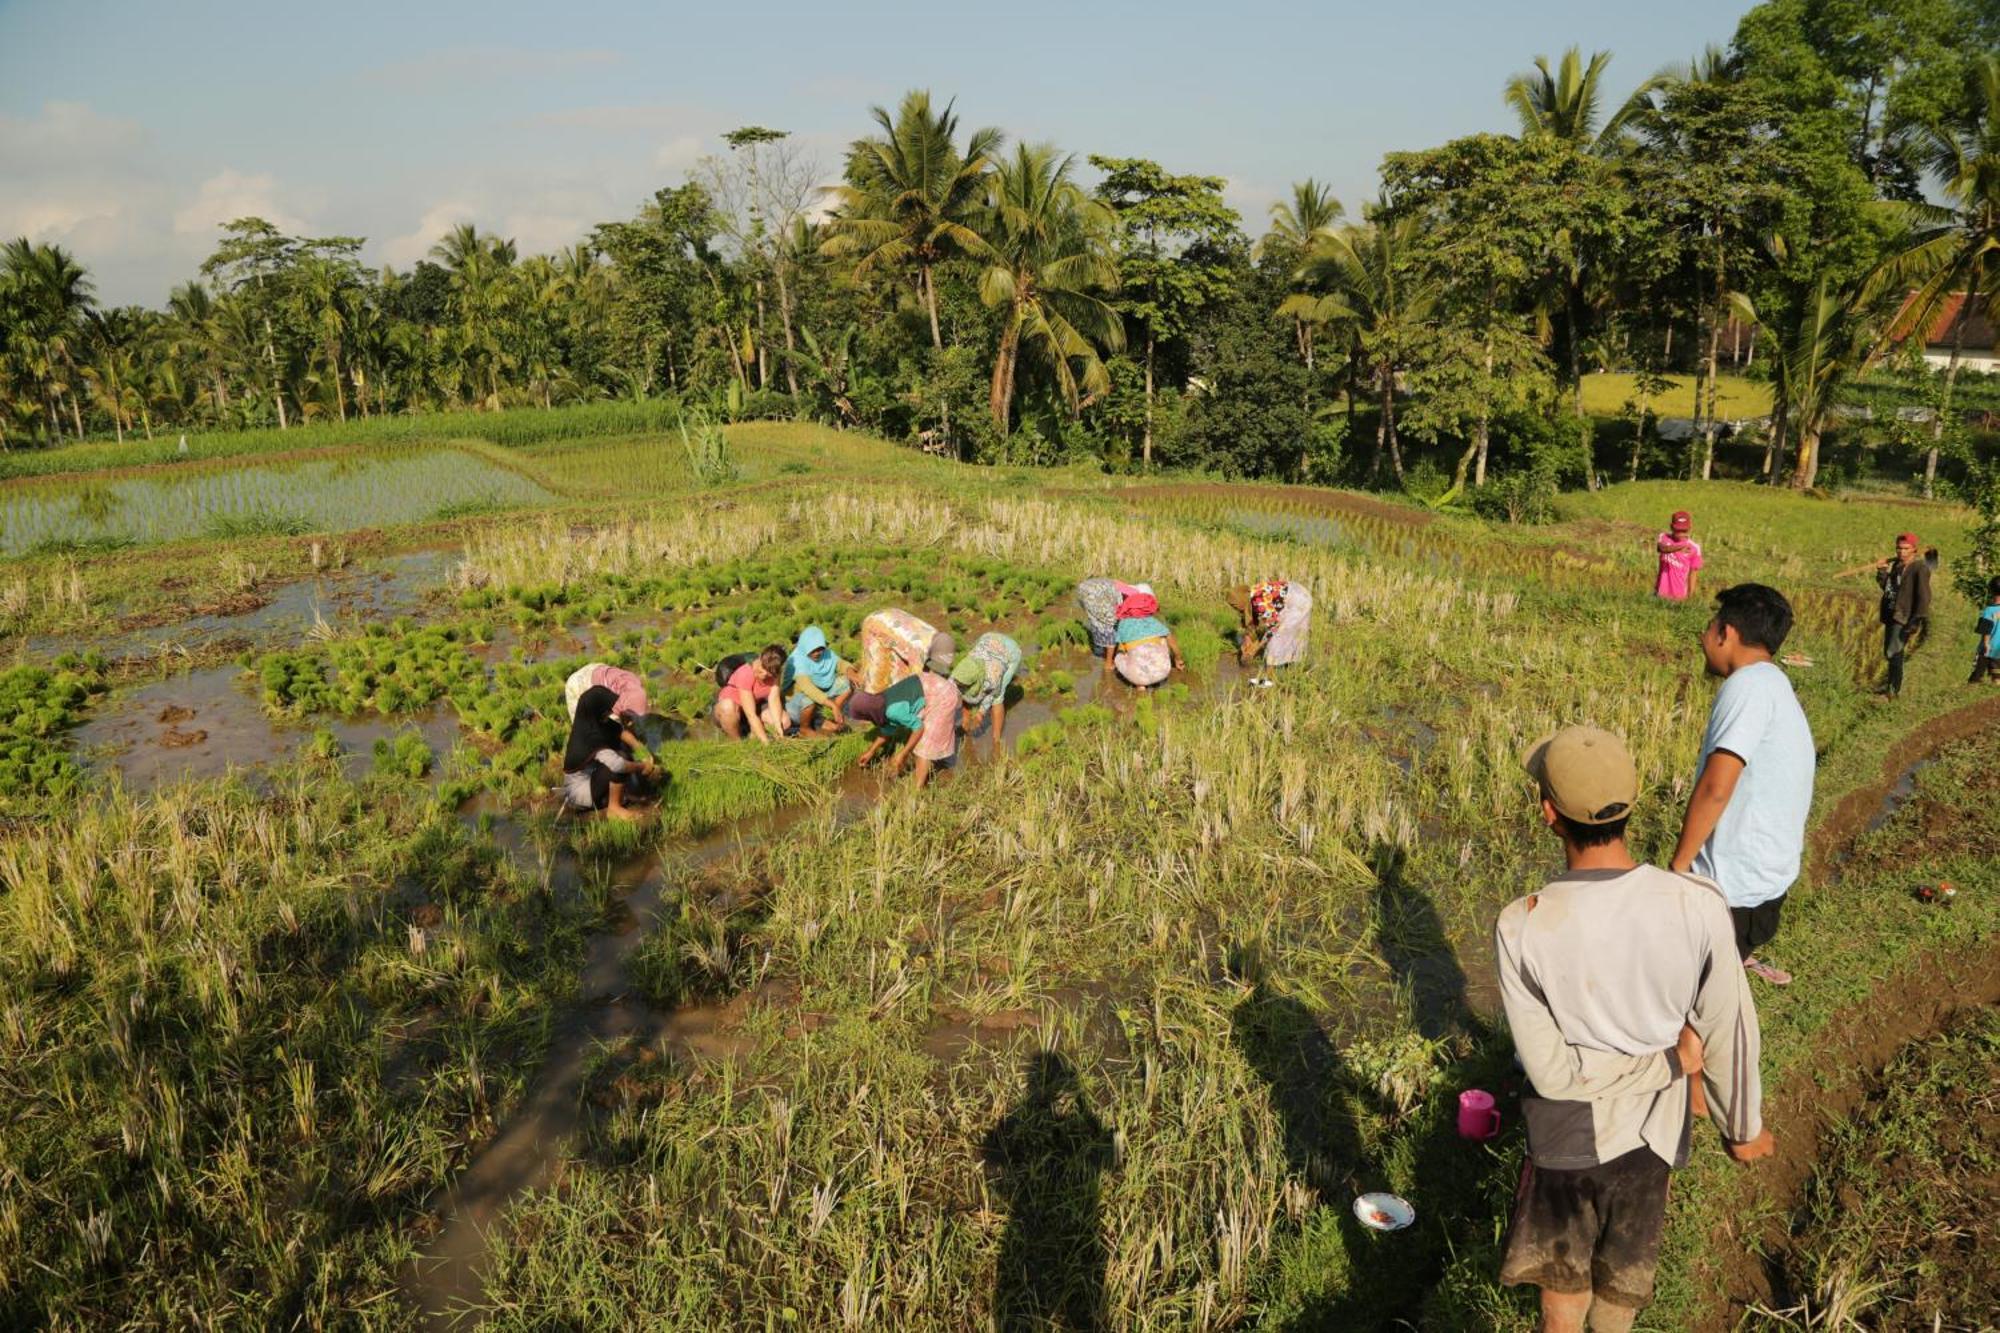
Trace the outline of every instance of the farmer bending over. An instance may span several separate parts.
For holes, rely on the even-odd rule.
[[[989,631],[980,637],[954,667],[950,678],[959,688],[963,708],[971,712],[976,720],[966,722],[966,735],[975,734],[980,726],[991,720],[990,756],[996,760],[1001,756],[1006,714],[1006,695],[1019,670],[1023,655],[1019,644],[1009,636]]]
[[[1724,899],[1714,883],[1633,862],[1624,835],[1639,785],[1632,760],[1619,737],[1594,728],[1570,727],[1531,748],[1524,762],[1539,788],[1541,820],[1562,843],[1567,870],[1537,893],[1509,904],[1496,922],[1497,971],[1516,1051],[1531,1084],[1522,1097],[1529,1144],[1503,1254],[1501,1282],[1540,1286],[1543,1330],[1627,1330],[1652,1295],[1671,1170],[1685,1163],[1691,1134],[1688,1074],[1699,1074],[1733,1158],[1748,1163],[1772,1152],[1772,1136],[1762,1123],[1758,1024],[1744,971],[1735,965],[1734,933]]]
[[[892,742],[898,745],[891,764],[891,775],[900,775],[913,753],[916,759],[916,787],[926,787],[934,767],[955,758],[961,707],[958,687],[948,679],[929,671],[900,680],[880,694],[857,692],[849,703],[848,714],[851,719],[873,723],[875,729],[869,746],[858,759],[863,768],[874,761]]]
[[[563,760],[565,800],[571,808],[584,811],[605,810],[613,818],[632,821],[642,816],[624,805],[625,788],[634,773],[657,781],[660,771],[656,765],[636,763],[633,755],[638,742],[614,717],[618,697],[609,686],[591,686],[579,698]]]
[[[1276,578],[1233,588],[1227,600],[1239,613],[1241,629],[1238,652],[1239,664],[1249,668],[1261,655],[1264,665],[1273,671],[1296,664],[1304,658],[1313,604],[1305,585]],[[1266,688],[1276,683],[1273,675],[1268,671],[1251,675],[1250,684]]]
[[[1122,598],[1116,612],[1114,643],[1104,650],[1103,662],[1107,675],[1114,670],[1131,685],[1143,689],[1163,683],[1173,669],[1185,670],[1183,658],[1170,628],[1158,615],[1158,603],[1148,584],[1121,585]]]
[[[743,739],[746,722],[749,735],[767,745],[774,736],[781,738],[785,735],[785,715],[782,703],[780,683],[787,656],[782,646],[773,644],[762,649],[756,658],[742,662],[732,673],[718,695],[714,708],[714,720],[726,736],[732,739]]]
[[[887,609],[870,614],[861,625],[861,690],[878,694],[894,683],[927,670],[941,674],[950,672],[955,658],[956,644],[952,636],[900,609]]]

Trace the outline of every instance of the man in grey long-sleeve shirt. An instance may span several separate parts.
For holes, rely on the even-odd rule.
[[[1634,863],[1624,833],[1638,789],[1635,767],[1620,738],[1595,728],[1571,727],[1531,748],[1524,764],[1540,785],[1542,820],[1563,843],[1567,871],[1537,893],[1508,905],[1495,925],[1499,983],[1518,1055],[1532,1085],[1522,1100],[1530,1147],[1509,1230],[1501,1280],[1541,1287],[1544,1330],[1625,1330],[1649,1299],[1664,1225],[1668,1172],[1686,1161],[1690,1137],[1689,1074],[1702,1077],[1712,1113],[1737,1160],[1749,1162],[1772,1151],[1771,1133],[1762,1125],[1758,1025],[1726,902],[1713,882]]]

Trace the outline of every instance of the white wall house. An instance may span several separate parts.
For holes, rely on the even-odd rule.
[[[1967,317],[1960,346],[1959,363],[1961,372],[1992,373],[2000,370],[2000,351],[1996,351],[1994,325],[1976,306]],[[1928,364],[1941,369],[1950,364],[1955,324],[1965,298],[1962,293],[1947,298],[1926,334],[1924,358]]]

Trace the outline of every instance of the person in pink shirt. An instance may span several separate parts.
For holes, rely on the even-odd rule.
[[[719,693],[714,708],[714,721],[730,739],[742,739],[746,722],[749,736],[764,744],[786,735],[780,685],[786,654],[781,645],[768,645],[755,657],[737,666]]]
[[[1660,598],[1683,602],[1694,593],[1697,572],[1704,566],[1701,547],[1691,536],[1691,516],[1686,510],[1672,514],[1669,530],[1659,534],[1656,543],[1658,558],[1657,594]]]

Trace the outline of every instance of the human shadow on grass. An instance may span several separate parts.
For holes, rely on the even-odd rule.
[[[1462,1033],[1478,1038],[1486,1029],[1467,1002],[1467,978],[1429,892],[1406,879],[1407,849],[1380,841],[1371,850],[1370,860],[1377,877],[1372,900],[1377,945],[1400,990],[1407,991],[1419,1033],[1426,1038],[1435,1039]]]
[[[1456,1092],[1466,1086],[1497,1087],[1507,1065],[1490,1029],[1466,1003],[1464,973],[1429,897],[1404,878],[1401,852],[1377,847],[1374,908],[1381,947],[1398,984],[1411,992],[1420,1030],[1430,1037],[1458,1037],[1444,1080],[1400,1114],[1350,1068],[1311,1009],[1278,991],[1255,957],[1240,951],[1231,958],[1231,971],[1253,987],[1231,1015],[1235,1044],[1266,1084],[1286,1142],[1287,1162],[1333,1212],[1307,1218],[1299,1252],[1307,1261],[1324,1246],[1337,1245],[1345,1260],[1339,1287],[1313,1294],[1269,1320],[1271,1326],[1300,1331],[1479,1326],[1442,1309],[1436,1290],[1449,1265],[1491,1248],[1491,1216],[1505,1207],[1505,1190],[1490,1153],[1456,1135]],[[1385,1188],[1404,1194],[1415,1207],[1417,1221],[1406,1231],[1378,1234],[1361,1227],[1348,1206],[1357,1193]],[[1355,1115],[1382,1114],[1386,1130],[1370,1144]]]
[[[1090,1108],[1075,1070],[1062,1054],[1042,1050],[1029,1059],[1022,1097],[986,1135],[981,1155],[997,1191],[1008,1201],[1009,1215],[996,1270],[993,1300],[994,1326],[1005,1333],[1021,1330],[1096,1330],[1109,1326],[1105,1286],[1109,1254],[1100,1221],[1100,1177],[1116,1165],[1114,1136]]]

